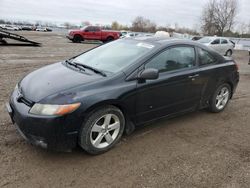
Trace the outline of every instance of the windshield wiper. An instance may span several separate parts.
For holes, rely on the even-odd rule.
[[[90,66],[83,64],[75,62],[72,62],[78,66],[80,66],[84,68],[89,69],[95,72],[96,73],[97,73],[105,77],[107,76],[104,72],[100,70]]]
[[[85,70],[81,65],[80,67],[77,63],[67,60],[65,60],[66,63],[70,65],[75,67],[76,68],[80,69],[81,71],[85,71]]]

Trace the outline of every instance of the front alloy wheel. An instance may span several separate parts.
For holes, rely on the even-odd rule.
[[[86,151],[91,154],[98,154],[103,153],[107,151],[113,147],[120,139],[123,133],[125,125],[125,119],[123,114],[121,110],[118,108],[114,106],[110,105],[103,107],[90,112],[90,114],[83,123],[80,132],[78,141],[80,146]]]
[[[106,114],[96,121],[94,125],[91,130],[90,138],[92,145],[96,147],[97,148],[104,148],[112,144],[117,137],[119,133],[120,129],[120,121],[118,117],[114,114]]]

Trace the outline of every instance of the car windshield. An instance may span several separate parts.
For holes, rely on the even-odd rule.
[[[80,30],[84,30],[89,26],[85,26],[81,28],[80,29]]]
[[[138,59],[143,56],[154,48],[155,47],[151,44],[138,41],[121,39],[101,46],[87,52],[75,58],[73,61],[74,62],[80,63],[108,73],[116,73],[129,66],[135,62]]]
[[[198,40],[198,42],[203,43],[210,43],[212,40],[212,38],[208,37],[203,37],[205,38],[200,38],[202,39]]]

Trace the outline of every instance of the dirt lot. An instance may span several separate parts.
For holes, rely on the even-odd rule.
[[[62,34],[31,32],[25,32],[26,37],[43,43],[43,47],[26,47],[10,46],[6,47],[0,46],[0,151],[0,187],[231,187],[229,188],[250,187],[250,69],[247,51],[236,52],[234,56],[240,66],[241,80],[237,92],[224,112],[217,114],[212,114],[206,111],[200,111],[169,120],[162,120],[136,131],[131,136],[124,136],[121,142],[110,152],[97,156],[90,156],[78,148],[69,153],[49,152],[27,144],[17,133],[5,110],[4,104],[18,80],[28,73],[40,67],[70,57],[95,45],[89,44],[71,44]]]

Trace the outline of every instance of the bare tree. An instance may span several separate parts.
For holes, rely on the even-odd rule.
[[[150,20],[140,16],[139,16],[135,18],[132,23],[132,30],[138,32],[155,32],[156,30],[156,24]]]
[[[113,21],[111,25],[111,28],[114,30],[119,30],[120,29],[120,25],[117,21]]]
[[[235,22],[235,18],[238,12],[238,1],[236,0],[209,0],[207,4],[203,7],[201,22],[202,20],[202,29],[205,34],[209,34],[210,35],[215,34],[222,35],[226,31],[230,31],[232,28]]]
[[[88,21],[84,21],[82,22],[81,23],[82,26],[88,26],[92,24]]]

